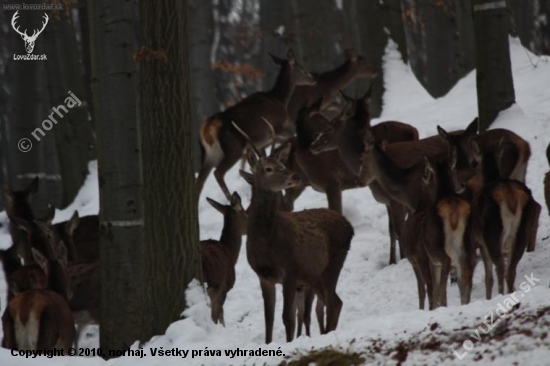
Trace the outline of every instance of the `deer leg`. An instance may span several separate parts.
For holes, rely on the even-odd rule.
[[[501,256],[496,265],[497,276],[498,288],[499,294],[504,294],[504,283],[506,275],[506,265],[505,260],[501,254]]]
[[[242,149],[237,151],[232,151],[232,153],[225,154],[223,158],[216,168],[214,172],[215,179],[225,195],[229,201],[231,196],[231,195],[229,190],[225,182],[224,177],[227,171],[232,168],[239,159],[241,155]]]
[[[515,281],[516,273],[517,262],[514,257],[512,257],[512,261],[509,265],[508,271],[506,279],[508,291],[508,293],[510,293],[514,292],[514,285]]]
[[[211,315],[212,320],[216,325],[218,321],[217,313],[217,309],[216,305],[217,301],[217,289],[214,288],[209,286],[207,289],[207,295],[208,295],[210,299]]]
[[[431,273],[433,281],[433,298],[432,296],[433,305],[432,309],[438,308],[441,304],[441,296],[440,292],[441,288],[441,282],[442,264],[436,264],[432,262],[430,265]]]
[[[318,294],[317,298],[316,307],[316,315],[320,332],[320,334],[326,334],[325,317],[325,304],[323,299]]]
[[[225,292],[221,294],[220,295],[220,300],[218,301],[219,307],[218,311],[219,315],[219,320],[224,327],[225,327],[224,312],[224,311],[223,307],[226,299],[227,293]]]
[[[422,263],[424,264],[420,264],[422,277],[424,282],[426,286],[426,291],[428,299],[428,304],[429,310],[433,310],[434,308],[434,304],[435,300],[433,296],[434,288],[429,264],[427,263]]]
[[[492,261],[489,254],[487,249],[486,249],[485,245],[481,245],[480,248],[481,253],[484,266],[485,274],[486,296],[486,300],[490,300],[492,296],[493,278],[493,268]]]
[[[342,195],[341,188],[338,186],[334,186],[329,188],[328,188],[326,192],[328,203],[328,208],[335,211],[339,213],[342,213]]]
[[[295,298],[297,310],[297,337],[300,337],[302,332],[302,327],[304,322],[305,304],[305,294],[306,288],[301,288],[296,291],[296,296]]]
[[[202,191],[205,182],[213,167],[210,163],[206,162],[203,162],[199,171],[199,173],[196,181],[197,197],[199,197]]]
[[[283,285],[283,313],[282,317],[285,328],[287,342],[291,342],[293,339],[295,330],[296,298],[296,279],[292,276],[286,275]]]
[[[390,239],[390,255],[389,264],[396,264],[396,238],[394,218],[392,209],[390,205],[386,205],[387,212],[388,216],[389,231]],[[402,254],[401,252],[401,256],[402,258]]]
[[[346,257],[347,253],[343,253],[335,257],[334,257],[323,275],[324,284],[326,296],[327,316],[326,333],[337,329],[339,317],[343,303],[336,292],[337,282]]]
[[[419,301],[419,309],[422,310],[424,309],[425,305],[426,289],[422,274],[420,270],[417,265],[412,265],[415,275],[417,282],[418,293]]]
[[[274,320],[274,316],[276,297],[275,285],[264,280],[260,279],[260,284],[262,292],[262,296],[264,301],[264,312],[266,335],[266,344],[272,343],[272,337]]]
[[[447,286],[448,278],[450,270],[450,261],[446,258],[445,258],[442,269],[441,276],[441,280],[440,285],[441,283],[440,294],[440,300],[441,306],[447,306]]]
[[[305,301],[304,318],[304,322],[306,334],[308,336],[310,336],[311,314],[313,302],[315,298],[315,295],[313,290],[310,286],[306,291],[305,296]]]
[[[3,348],[10,349],[16,349],[17,347],[15,337],[15,328],[13,319],[8,309],[6,309],[2,317],[3,338],[1,345]]]

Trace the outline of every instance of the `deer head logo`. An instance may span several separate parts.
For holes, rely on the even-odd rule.
[[[34,48],[36,39],[42,32],[46,26],[49,19],[46,13],[44,15],[45,22],[43,22],[42,29],[38,30],[34,30],[33,34],[30,36],[27,35],[26,30],[23,32],[19,31],[19,26],[16,27],[16,19],[19,17],[17,9],[12,18],[11,24],[13,28],[16,32],[20,34],[25,43],[26,53],[32,53]]]

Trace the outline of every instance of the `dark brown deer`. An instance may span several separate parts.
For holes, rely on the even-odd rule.
[[[467,161],[471,163],[475,162],[475,158],[472,145],[475,140],[486,165],[491,164],[496,166],[491,169],[497,172],[500,178],[510,179],[514,179],[524,183],[525,181],[527,166],[531,153],[529,143],[516,134],[506,129],[496,129],[490,130],[477,134],[478,130],[478,117],[466,128],[463,134],[448,134],[438,126],[439,133],[443,140],[448,144],[449,148],[453,146],[457,148],[458,159]]]
[[[249,135],[255,147],[262,148],[269,145],[271,139],[269,130],[261,118],[266,118],[272,123],[278,137],[286,139],[293,135],[293,121],[288,118],[287,107],[296,85],[315,85],[315,80],[295,59],[293,52],[290,48],[286,61],[272,55],[273,60],[279,65],[281,69],[274,88],[267,92],[259,92],[251,95],[223,112],[218,113],[202,122],[200,133],[200,141],[202,148],[202,161],[196,185],[199,195],[211,170],[215,167],[214,176],[229,201],[230,193],[224,181],[225,174],[242,156],[247,143],[232,125],[232,121]]]
[[[352,173],[359,176],[359,184],[368,184],[376,201],[385,205],[388,213],[390,240],[390,264],[396,263],[396,241],[405,217],[405,209],[388,195],[378,182],[374,181],[368,169],[363,166],[362,155],[365,149],[363,139],[364,131],[370,128],[377,141],[385,140],[393,143],[401,141],[418,141],[418,131],[412,126],[399,122],[392,121],[386,122],[370,127],[370,105],[371,88],[363,97],[357,100],[352,99],[343,94],[347,102],[339,116],[333,119],[327,127],[310,145],[310,149],[313,154],[317,154],[337,149],[342,160]]]
[[[252,196],[248,222],[247,253],[248,261],[259,278],[263,296],[266,327],[266,343],[270,343],[272,339],[275,301],[275,283],[282,283],[284,300],[283,313],[287,342],[294,338],[296,306],[295,298],[297,287],[308,286],[314,289],[317,295],[327,307],[327,320],[325,333],[336,329],[343,302],[336,293],[336,287],[339,275],[347,255],[353,235],[353,226],[340,214],[330,209],[314,209],[297,212],[287,212],[277,211],[277,193],[300,182],[300,177],[283,166],[289,154],[290,144],[276,155],[266,156],[256,148],[244,131],[239,131],[249,143],[251,148],[247,155],[252,174],[241,171],[243,178],[252,185]]]
[[[334,95],[340,90],[344,88],[357,78],[365,78],[363,77],[373,78],[377,76],[377,72],[373,66],[368,64],[366,60],[361,56],[356,55],[352,48],[345,51],[346,62],[335,69],[323,73],[313,74],[317,82],[315,85],[304,85],[296,87],[288,106],[288,113],[291,120],[295,121],[301,108],[313,106],[320,98],[323,102],[319,109],[323,111],[330,105]]]
[[[71,262],[78,261],[99,261],[99,219],[98,215],[93,215],[80,217],[76,210],[73,215],[69,220],[55,224],[53,224],[61,240],[65,242],[69,251],[69,259]]]
[[[16,295],[10,300],[2,318],[4,334],[2,346],[9,349],[30,350],[62,348],[66,350],[74,345],[75,338],[75,329],[73,316],[67,301],[72,295],[69,283],[65,282],[65,288],[61,289],[64,296],[57,292],[46,289],[54,287],[52,283],[57,280],[56,267],[62,268],[67,259],[67,249],[61,242],[56,251],[56,256],[55,260],[49,260],[33,247],[32,251],[36,264],[20,267],[10,278],[11,285],[9,290]]]
[[[207,292],[211,303],[211,313],[212,319],[216,324],[219,322],[225,326],[223,306],[228,292],[233,288],[235,281],[235,266],[237,262],[241,246],[242,236],[246,232],[247,214],[242,206],[240,196],[235,192],[231,195],[230,205],[223,205],[209,198],[206,199],[210,204],[224,216],[224,224],[221,235],[220,240],[205,240],[201,241],[201,249],[202,267],[205,280],[208,286]]]
[[[493,274],[493,265],[496,265],[499,294],[505,294],[505,280],[509,294],[513,292],[516,273],[516,267],[526,249],[530,252],[534,250],[540,212],[541,207],[534,199],[529,189],[521,181],[502,178],[499,162],[493,161],[503,155],[502,149],[507,149],[506,145],[499,142],[495,154],[485,154],[476,141],[471,144],[474,158],[478,165],[478,173],[481,184],[472,201],[472,238],[480,247],[485,269],[486,299],[492,298]]]

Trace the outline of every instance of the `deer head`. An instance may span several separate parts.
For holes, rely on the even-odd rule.
[[[240,196],[237,192],[233,192],[230,198],[230,205],[224,205],[212,199],[207,197],[206,199],[209,204],[223,215],[225,219],[236,223],[240,231],[241,236],[246,234],[248,216],[246,211],[242,205]]]
[[[233,125],[247,141],[251,148],[247,152],[247,159],[252,171],[252,175],[240,169],[241,176],[250,184],[255,188],[267,192],[278,192],[296,186],[301,182],[301,177],[284,166],[289,156],[292,144],[288,143],[281,149],[275,150],[275,139],[272,140],[271,152],[269,156],[266,156],[265,152],[256,148],[251,140],[246,133],[239,128],[234,122]],[[276,135],[272,126],[266,119],[263,119],[268,126],[273,137]]]
[[[293,81],[294,85],[315,85],[317,81],[307,70],[296,61],[294,52],[292,48],[289,48],[287,55],[287,60],[284,60],[272,54],[269,54],[273,60],[278,66],[283,68],[288,66],[290,73],[290,79]]]
[[[349,48],[344,51],[344,54],[350,65],[350,69],[352,70],[353,74],[359,77],[367,77],[372,78],[377,77],[378,73],[374,64],[367,62],[364,57],[357,54],[354,48]]]
[[[25,48],[27,53],[32,53],[34,48],[36,39],[42,32],[46,26],[48,22],[49,18],[46,13],[44,15],[44,20],[45,20],[42,24],[42,28],[39,30],[34,30],[31,36],[27,35],[26,30],[22,33],[19,29],[19,26],[16,27],[16,20],[19,16],[17,10],[12,17],[11,24],[14,30],[19,34],[20,34],[25,43]]]

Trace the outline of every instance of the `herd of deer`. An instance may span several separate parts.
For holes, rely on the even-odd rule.
[[[339,113],[330,120],[323,114],[335,106],[331,99],[337,92],[356,78],[376,76],[376,72],[360,57],[348,52],[346,62],[334,70],[314,76],[301,67],[290,49],[287,60],[272,57],[281,68],[273,90],[253,94],[232,107],[205,120],[201,127],[202,164],[197,180],[199,195],[211,169],[229,204],[224,205],[208,198],[208,202],[225,217],[220,240],[201,241],[202,265],[214,323],[224,323],[223,307],[227,294],[235,284],[235,268],[242,242],[242,235],[247,235],[247,260],[259,278],[264,303],[266,342],[272,341],[277,283],[282,284],[284,301],[283,316],[287,342],[294,338],[297,323],[297,335],[310,333],[312,304],[317,296],[316,315],[322,334],[336,329],[343,303],[335,291],[354,233],[353,227],[342,214],[342,190],[368,186],[376,200],[387,206],[390,238],[390,264],[396,263],[396,244],[398,240],[402,256],[411,262],[418,283],[419,307],[423,310],[427,293],[430,310],[446,304],[446,283],[452,268],[455,272],[462,304],[469,303],[477,248],[481,253],[485,267],[486,297],[491,298],[494,264],[496,268],[499,293],[513,291],[516,267],[524,252],[534,250],[540,207],[524,183],[530,151],[529,144],[511,131],[500,129],[479,133],[476,120],[463,131],[447,132],[438,126],[438,135],[420,140],[416,128],[405,123],[390,121],[371,126],[369,110],[370,90],[360,99],[352,99],[343,94],[344,103]],[[70,220],[53,225],[54,209],[44,218],[35,217],[30,205],[31,198],[38,188],[38,179],[34,179],[25,190],[17,191],[4,187],[4,203],[13,246],[0,252],[0,257],[8,287],[8,303],[2,318],[2,347],[25,350],[68,348],[77,342],[79,332],[87,323],[100,323],[99,220],[97,216],[79,217],[76,212]],[[251,205],[245,209],[237,192],[231,194],[224,180],[225,173],[244,156],[250,166],[251,174],[241,169],[240,174],[252,187]],[[292,212],[295,201],[307,186],[327,195],[328,209],[314,209]],[[550,206],[550,176],[545,176],[545,198]],[[271,146],[269,156],[263,149]],[[550,145],[546,155],[550,163]]]

